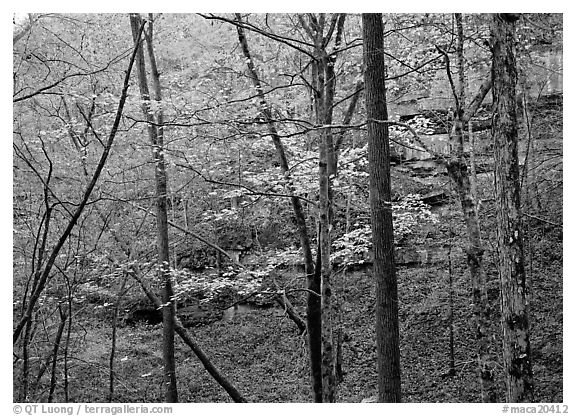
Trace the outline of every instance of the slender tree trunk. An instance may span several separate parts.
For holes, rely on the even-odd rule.
[[[464,40],[461,14],[456,14],[456,18],[458,34],[457,57],[459,86],[457,94],[450,75],[449,62],[446,54],[447,73],[455,94],[454,98],[456,106],[452,128],[450,134],[451,155],[447,165],[448,173],[454,183],[460,202],[468,237],[467,262],[471,277],[472,295],[472,323],[476,341],[481,401],[486,402],[497,402],[497,393],[494,381],[494,370],[491,364],[490,343],[490,332],[491,313],[486,290],[486,276],[483,263],[484,249],[481,239],[480,228],[476,209],[477,203],[473,196],[473,191],[464,150],[464,127],[475,113],[489,90],[491,83],[484,82],[465,112],[464,63],[463,46]]]
[[[331,248],[331,233],[333,222],[333,201],[332,180],[337,174],[337,160],[332,129],[326,126],[320,132],[318,145],[319,151],[319,239],[321,266],[321,284],[322,348],[322,402],[334,402],[336,398],[336,364],[334,347],[333,320],[334,309],[332,283],[332,269],[330,260]],[[335,44],[337,48],[341,41],[346,14],[333,14],[327,33],[325,34],[326,15],[322,13],[316,18],[310,18],[308,22],[299,16],[300,23],[314,44],[314,59],[312,63],[312,84],[314,92],[314,107],[317,125],[328,126],[332,125],[335,90],[336,86],[336,75],[334,69],[337,55],[328,53],[326,49],[327,44],[336,29]]]
[[[504,367],[507,387],[507,402],[533,402],[533,381],[530,344],[530,336],[526,276],[524,261],[522,219],[520,195],[520,180],[518,158],[518,130],[516,108],[516,90],[517,76],[515,56],[515,23],[519,16],[511,14],[493,14],[491,26],[493,59],[492,73],[493,79],[493,96],[494,110],[492,132],[494,143],[495,165],[495,185],[497,210],[499,265],[501,288]]]
[[[321,297],[320,301],[321,333],[320,358],[321,388],[320,397],[316,398],[315,402],[333,402],[335,394],[333,392],[334,383],[332,381],[330,367],[332,348],[331,344],[332,338],[331,312],[329,308],[331,303],[330,280],[330,262],[329,258],[331,249],[330,232],[330,193],[329,166],[327,144],[327,133],[324,128],[317,137],[319,158],[318,173],[318,199],[319,203],[318,218],[318,231],[317,236],[318,246],[317,251],[316,274],[319,280]],[[317,124],[322,124],[325,117],[324,110],[324,72],[321,59],[316,52],[317,59],[312,62],[313,106]]]
[[[283,308],[288,317],[295,323],[299,330],[300,334],[304,334],[306,330],[306,323],[302,317],[298,313],[288,298],[285,293],[280,294],[280,289],[278,285],[274,276],[272,276],[272,280],[274,287],[278,292],[274,298],[281,308]]]
[[[335,364],[333,342],[333,332],[332,317],[333,313],[332,296],[332,270],[330,258],[331,248],[331,223],[330,219],[331,215],[331,201],[330,180],[328,172],[327,144],[324,133],[320,147],[319,178],[319,201],[320,205],[319,232],[319,242],[321,265],[321,286],[322,342],[322,401],[326,403],[331,403],[335,401],[336,390],[335,377]]]
[[[162,277],[164,285],[162,296],[163,306],[163,334],[164,340],[163,353],[165,365],[166,397],[167,402],[178,402],[176,378],[175,351],[174,352],[176,302],[173,300],[174,294],[170,269],[167,204],[168,181],[164,156],[164,136],[162,102],[162,98],[159,72],[157,68],[153,45],[153,17],[150,13],[146,36],[146,42],[150,64],[153,92],[152,97],[156,104],[155,112],[157,139],[154,147],[153,142],[153,156],[155,160],[156,168],[157,198],[157,214],[159,256],[162,262]]]
[[[475,134],[473,130],[472,120],[468,120],[468,130],[470,150],[470,172],[471,170],[470,178],[472,199],[476,202],[475,207],[476,215],[478,218],[480,201],[479,199],[477,182],[478,183],[477,169],[476,158],[476,145]]]
[[[343,302],[342,298],[344,293],[343,282],[343,277],[340,278],[341,283],[339,289],[342,289],[338,292],[341,294],[337,299],[337,303],[335,307],[337,314],[337,326],[335,331],[336,333],[335,340],[336,338],[335,347],[336,351],[335,356],[335,373],[336,383],[337,387],[344,379],[343,362],[343,352],[344,332],[344,328],[342,318],[342,306]]]
[[[116,302],[114,306],[112,321],[112,335],[109,362],[109,389],[107,402],[112,402],[114,397],[115,371],[114,367],[115,363],[115,359],[117,336],[117,325],[119,313],[122,305],[122,301],[125,293],[126,293],[125,288],[127,281],[127,277],[124,273],[120,287],[118,291]]]
[[[374,122],[374,120],[387,120],[387,116],[382,14],[362,14],[365,69],[364,74],[367,118],[369,166],[370,176],[370,196],[372,231],[374,258],[373,264],[376,287],[376,332],[378,379],[378,401],[383,402],[401,402],[398,296],[394,256],[391,192],[390,179],[390,161],[388,124]]]
[[[330,259],[331,247],[331,234],[332,204],[331,179],[330,175],[335,173],[334,156],[331,130],[326,128],[321,130],[318,140],[319,156],[318,176],[319,180],[319,238],[321,287],[322,349],[322,402],[331,403],[335,401],[335,382],[332,317],[332,296],[331,279],[332,271]],[[331,124],[331,111],[327,107],[328,103],[327,72],[327,60],[321,46],[323,35],[323,27],[316,27],[314,32],[315,36],[316,49],[315,53],[316,57],[313,74],[315,89],[315,105],[317,124]]]
[[[58,357],[58,353],[64,329],[68,318],[66,312],[62,311],[61,306],[58,306],[59,311],[61,320],[55,337],[52,355],[52,361],[51,374],[49,394],[47,400],[49,403],[53,402],[54,392],[57,384],[56,379],[56,374]]]
[[[26,324],[24,333],[24,337],[22,343],[22,370],[21,374],[20,383],[19,402],[23,402],[27,401],[28,397],[29,377],[30,370],[29,357],[29,347],[32,336],[33,319],[29,319]]]
[[[322,302],[322,340],[323,402],[331,403],[336,401],[336,356],[334,348],[334,340],[333,319],[334,309],[332,284],[332,267],[330,258],[331,252],[331,231],[334,223],[332,182],[337,173],[337,160],[333,136],[331,128],[326,128],[321,131],[319,147],[319,191],[321,235],[322,280],[321,284]],[[320,88],[324,90],[320,116],[322,124],[327,126],[332,124],[336,77],[334,69],[336,56],[328,57],[325,49],[319,49],[318,54],[322,63],[320,71],[324,73],[318,83]],[[338,45],[345,16],[338,17],[339,25],[336,42]]]
[[[448,372],[450,376],[454,376],[456,373],[455,358],[455,340],[454,333],[455,335],[454,326],[454,292],[453,277],[452,258],[453,232],[450,228],[449,233],[448,262],[449,284],[449,318],[448,316],[449,324],[449,372]]]
[[[521,118],[523,119],[522,128],[523,132],[519,135],[526,137],[526,147],[520,181],[521,195],[524,194],[524,199],[528,210],[534,207],[538,209],[542,209],[535,203],[539,199],[531,197],[538,194],[534,190],[538,181],[534,177],[535,169],[531,168],[534,150],[533,147],[532,122],[532,117],[530,112],[527,98],[528,94],[526,85],[522,82],[522,113]]]
[[[358,102],[361,96],[364,89],[364,80],[359,80],[356,85],[355,91],[350,99],[350,102],[343,119],[342,124],[345,125],[349,125],[351,122]],[[334,143],[336,164],[337,164],[338,160],[338,156],[342,146],[346,129],[342,129],[336,136]]]
[[[479,223],[476,213],[476,205],[472,195],[470,180],[466,163],[462,156],[449,161],[448,172],[454,182],[460,201],[467,232],[468,245],[466,249],[468,266],[471,278],[472,294],[472,323],[476,341],[479,374],[481,389],[481,398],[483,402],[494,402],[498,400],[496,388],[494,381],[494,370],[490,350],[490,333],[491,311],[488,300],[486,288],[486,276],[483,262],[484,250],[481,239]]]
[[[295,323],[298,328],[300,334],[304,334],[306,330],[306,324],[304,320],[297,312],[287,297],[280,295],[276,295],[274,298],[281,308],[283,308],[288,317]]]
[[[311,374],[314,399],[317,403],[322,401],[321,345],[321,323],[320,274],[316,274],[304,211],[300,201],[297,197],[291,196],[291,201],[299,233],[301,246],[303,251],[305,271],[307,278],[307,313],[306,317]],[[252,60],[246,36],[242,27],[238,24],[237,29],[239,40],[246,62],[249,74],[258,96],[260,108],[277,153],[281,169],[284,174],[289,174],[289,167],[283,144],[277,132],[269,106],[266,100],[257,70]],[[242,23],[242,17],[237,12],[236,19],[237,23]]]
[[[64,362],[63,366],[64,374],[64,384],[63,388],[64,392],[64,402],[69,402],[69,351],[72,333],[72,322],[73,300],[71,294],[71,289],[69,284],[67,303],[67,312],[68,320],[67,318],[66,338],[64,346],[63,357]]]
[[[170,270],[167,207],[167,178],[163,151],[163,120],[161,111],[152,112],[150,102],[151,96],[149,91],[143,51],[140,46],[137,53],[137,65],[140,91],[142,102],[142,111],[148,123],[148,132],[152,145],[152,151],[155,169],[156,197],[157,212],[156,216],[157,222],[159,275],[163,285],[162,299],[163,303],[163,348],[165,395],[166,402],[178,402],[174,348],[174,322],[175,310]],[[148,31],[146,35],[154,90],[154,100],[160,104],[161,98],[161,93],[158,73],[153,52],[152,39],[152,20],[148,24]],[[138,46],[138,28],[142,25],[142,20],[139,14],[130,14],[130,18],[135,46]]]

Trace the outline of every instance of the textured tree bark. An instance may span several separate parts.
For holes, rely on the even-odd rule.
[[[486,402],[494,402],[498,400],[496,388],[494,381],[494,370],[490,353],[489,330],[492,312],[489,306],[486,288],[486,275],[483,263],[484,250],[480,234],[480,229],[476,209],[476,203],[473,198],[467,165],[463,157],[457,157],[449,161],[448,172],[455,185],[460,202],[466,228],[468,240],[468,247],[466,248],[468,268],[470,272],[472,291],[472,323],[476,344],[481,392],[481,401]],[[457,140],[461,140],[460,136],[456,136]]]
[[[322,343],[322,401],[330,403],[336,401],[336,366],[333,327],[333,318],[334,310],[332,284],[332,270],[330,258],[331,250],[331,233],[333,222],[333,203],[332,180],[337,174],[337,160],[332,129],[328,127],[332,124],[336,79],[334,68],[337,55],[327,53],[326,46],[336,29],[335,40],[336,50],[341,42],[346,14],[334,14],[325,35],[326,15],[322,13],[317,17],[310,16],[308,23],[303,17],[299,16],[299,21],[314,44],[314,59],[312,63],[312,82],[314,93],[314,106],[316,117],[316,123],[326,127],[320,130],[318,145],[319,155],[319,238],[321,273],[321,289]]]
[[[483,263],[484,248],[481,239],[480,229],[477,212],[477,202],[474,197],[464,150],[464,127],[475,113],[488,92],[491,83],[484,82],[468,107],[465,112],[465,97],[464,43],[462,19],[461,14],[455,14],[458,34],[457,43],[458,91],[455,96],[456,109],[450,136],[451,154],[447,166],[447,171],[455,186],[460,202],[468,237],[467,262],[471,277],[472,295],[472,324],[476,342],[481,401],[486,402],[497,402],[497,393],[494,381],[494,370],[491,364],[489,333],[491,315],[486,288],[486,276]],[[449,69],[447,61],[447,73]]]
[[[330,258],[331,246],[331,190],[328,164],[328,145],[325,132],[321,138],[320,148],[319,177],[319,203],[320,207],[319,224],[319,245],[321,264],[321,296],[322,334],[322,401],[326,403],[332,403],[336,400],[335,359],[333,343],[332,307],[332,270]]]
[[[173,300],[173,291],[170,273],[167,207],[167,178],[163,150],[163,120],[161,111],[152,112],[150,102],[151,96],[149,91],[146,73],[143,48],[139,47],[135,61],[138,71],[139,85],[142,102],[142,110],[147,122],[148,132],[151,143],[155,169],[156,197],[157,212],[156,216],[157,224],[159,275],[163,285],[162,299],[163,305],[162,309],[163,319],[163,347],[165,398],[166,402],[178,402],[174,348],[175,331],[174,327],[175,307]],[[147,41],[154,89],[154,100],[160,103],[161,95],[159,77],[154,58],[152,42],[152,21],[148,25]],[[130,18],[134,42],[138,46],[137,30],[142,24],[142,20],[139,14],[130,14]]]
[[[378,377],[378,401],[383,402],[401,402],[401,387],[397,282],[395,269],[390,178],[390,161],[388,127],[387,123],[377,123],[373,120],[387,120],[383,34],[382,14],[362,14],[365,69],[364,75],[367,118],[369,168],[370,174],[370,196],[372,231],[374,257],[373,264],[376,287],[376,334]]]
[[[331,130],[327,128],[321,130],[318,143],[319,153],[319,231],[318,236],[320,255],[321,294],[322,344],[322,402],[331,403],[335,401],[335,365],[333,343],[332,308],[332,298],[331,279],[332,271],[330,259],[331,245],[332,202],[331,177],[336,171]],[[333,91],[330,92],[329,84],[335,85],[334,75],[332,70],[332,78],[329,82],[328,61],[322,48],[323,27],[314,27],[316,48],[315,53],[317,60],[314,65],[315,70],[313,74],[315,89],[315,104],[317,123],[328,125],[332,122],[332,111],[328,107],[329,101],[333,101]]]
[[[455,356],[455,339],[454,335],[455,331],[454,318],[454,291],[452,263],[452,248],[454,233],[452,229],[450,229],[449,244],[447,258],[448,262],[449,284],[449,314],[448,318],[449,324],[449,369],[448,374],[452,376],[456,375]]]
[[[516,90],[517,76],[515,56],[515,22],[519,16],[511,14],[493,14],[491,27],[493,62],[492,66],[494,111],[492,132],[494,143],[495,167],[495,185],[497,212],[499,264],[501,291],[503,350],[508,402],[533,402],[533,379],[530,346],[530,335],[526,275],[524,261],[522,218],[520,196],[520,180],[518,158],[518,126],[516,110]]]

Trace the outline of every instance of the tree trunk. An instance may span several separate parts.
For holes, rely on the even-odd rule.
[[[335,373],[333,343],[332,312],[332,300],[331,277],[332,272],[330,259],[331,247],[331,231],[332,204],[331,179],[330,175],[335,173],[334,158],[332,135],[330,129],[326,128],[321,130],[318,143],[319,153],[319,230],[318,237],[320,253],[321,274],[321,296],[322,338],[322,402],[331,403],[335,401]],[[331,112],[328,108],[327,61],[321,49],[316,48],[317,61],[313,75],[316,87],[315,101],[316,117],[319,124],[331,124]],[[317,28],[316,35],[322,39],[322,28]]]
[[[296,196],[291,196],[291,202],[299,233],[301,246],[303,251],[305,271],[307,279],[307,312],[306,317],[311,374],[314,399],[317,403],[322,401],[321,345],[321,324],[320,275],[315,273],[315,269],[304,211],[301,202]],[[251,80],[257,92],[261,112],[266,122],[267,127],[275,147],[282,171],[285,175],[289,174],[289,167],[283,144],[277,132],[269,106],[266,100],[257,70],[252,60],[247,40],[242,26],[238,25],[237,29],[239,40],[244,55]],[[242,16],[237,13],[235,17],[237,22],[242,23]],[[295,192],[290,189],[291,194]]]
[[[57,370],[58,354],[63,333],[68,318],[66,312],[62,311],[60,304],[58,308],[60,315],[60,323],[55,337],[52,355],[52,363],[50,383],[49,394],[47,399],[48,403],[52,403],[57,382],[56,381],[57,377],[56,370]]]
[[[119,312],[122,306],[122,301],[126,292],[125,288],[127,281],[127,276],[125,272],[123,275],[121,284],[117,294],[117,298],[114,306],[111,327],[112,325],[111,343],[109,361],[109,388],[107,401],[112,403],[114,396],[115,374],[115,359],[117,339],[117,327]]]
[[[71,295],[70,286],[69,287],[69,291],[67,299],[67,312],[68,320],[67,318],[66,338],[64,346],[63,355],[63,371],[64,373],[63,378],[64,402],[70,402],[69,391],[69,352],[71,341],[72,334],[73,304],[73,300]]]
[[[477,218],[480,202],[478,192],[478,179],[476,163],[476,141],[475,134],[473,130],[472,120],[468,120],[468,131],[470,150],[470,172],[471,192],[473,200],[476,201],[475,208]]]
[[[299,15],[300,23],[314,44],[314,59],[312,63],[312,83],[314,94],[314,109],[316,117],[316,124],[327,127],[321,129],[318,142],[319,158],[319,238],[321,273],[321,296],[322,338],[322,402],[334,402],[336,398],[336,370],[332,316],[334,311],[332,284],[332,269],[330,260],[331,248],[331,233],[333,222],[333,203],[332,180],[337,174],[337,160],[332,129],[328,126],[332,125],[336,78],[334,67],[337,54],[329,54],[325,48],[336,27],[335,44],[336,50],[341,42],[346,14],[333,14],[329,28],[325,36],[326,15],[322,13],[316,18],[310,17],[309,22]]]
[[[455,356],[455,340],[454,333],[455,335],[454,314],[454,292],[452,260],[452,249],[454,233],[451,228],[449,231],[449,244],[447,258],[448,262],[449,284],[449,314],[448,318],[449,324],[449,369],[448,374],[453,377],[456,373]]]
[[[19,402],[24,402],[28,401],[28,395],[29,375],[30,371],[29,358],[29,346],[31,341],[32,335],[32,328],[34,321],[32,318],[27,321],[26,326],[25,333],[22,344],[22,371],[20,381]]]
[[[474,197],[464,150],[464,127],[475,113],[489,90],[491,83],[484,82],[465,112],[464,63],[464,40],[461,14],[456,14],[458,33],[457,55],[459,87],[456,95],[456,88],[452,85],[455,95],[454,99],[456,107],[452,128],[450,134],[451,155],[447,165],[447,171],[455,186],[460,202],[468,237],[467,262],[471,277],[472,295],[472,323],[476,341],[481,401],[486,402],[497,402],[497,393],[494,381],[494,370],[491,364],[489,333],[491,314],[486,288],[486,277],[483,261],[484,250],[481,238],[476,199]],[[448,78],[452,84],[450,75],[449,62],[446,56]]]
[[[385,73],[382,14],[362,14],[365,69],[364,75],[367,118],[368,146],[370,181],[370,196],[372,231],[374,257],[373,264],[376,287],[376,332],[378,379],[378,401],[383,402],[401,402],[398,296],[394,257],[390,171],[389,135],[387,124],[374,122],[374,120],[387,120],[386,92],[385,87]]]
[[[163,150],[163,120],[161,111],[152,112],[143,51],[140,46],[137,55],[137,63],[140,91],[142,102],[142,110],[147,121],[148,132],[151,143],[155,169],[156,198],[157,212],[156,216],[157,224],[159,276],[163,284],[162,300],[163,304],[163,348],[165,397],[166,402],[178,402],[174,350],[174,327],[175,305],[173,301],[173,292],[170,271],[167,207],[167,178]],[[146,36],[154,89],[154,100],[159,103],[161,99],[161,93],[158,72],[155,63],[152,42],[152,23],[151,20],[148,24],[148,32]],[[142,20],[139,14],[131,14],[130,18],[135,47],[138,43],[137,34],[138,29],[141,25]]]
[[[466,163],[463,157],[457,157],[448,163],[448,172],[454,183],[459,197],[466,227],[468,240],[467,255],[467,262],[471,277],[472,295],[472,323],[476,341],[481,394],[482,402],[496,402],[498,398],[494,378],[494,369],[491,363],[489,327],[490,328],[491,315],[486,288],[486,276],[483,263],[484,250],[480,235],[480,229],[474,201],[472,195],[470,180]]]
[[[518,133],[516,107],[516,91],[517,75],[515,57],[515,22],[520,16],[509,14],[493,14],[491,27],[493,60],[492,70],[494,110],[492,132],[494,143],[495,167],[495,190],[496,194],[499,266],[501,293],[504,368],[506,377],[507,393],[507,402],[533,402],[533,379],[530,346],[528,305],[522,231],[522,218],[520,198],[520,180],[518,158]]]

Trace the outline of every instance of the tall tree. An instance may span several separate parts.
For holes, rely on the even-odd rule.
[[[376,288],[376,334],[378,377],[378,401],[383,402],[401,402],[400,364],[397,279],[395,269],[390,175],[390,157],[388,124],[379,122],[388,120],[387,114],[382,14],[362,14],[365,69],[364,75],[367,119],[369,168],[370,176],[370,197],[372,232],[374,258],[373,266]]]
[[[332,268],[330,259],[333,222],[333,180],[337,173],[337,165],[336,150],[331,125],[333,120],[334,100],[336,85],[336,74],[334,68],[341,43],[346,15],[342,14],[333,14],[328,23],[326,13],[319,14],[298,15],[300,25],[308,35],[312,44],[314,45],[311,63],[311,87],[316,124],[323,126],[320,132],[318,140],[319,158],[319,236],[321,291],[322,348],[322,402],[334,402],[336,398],[336,370],[332,316],[333,310]],[[334,49],[329,53],[328,45],[334,37]]]
[[[321,335],[322,331],[320,289],[320,272],[314,263],[304,210],[300,201],[294,191],[290,188],[292,206],[298,229],[304,257],[305,272],[307,277],[307,312],[306,317],[312,386],[315,402],[322,402]],[[239,41],[245,58],[250,78],[256,90],[260,108],[275,148],[282,172],[289,178],[290,169],[283,143],[278,133],[270,107],[266,100],[260,77],[252,58],[242,22],[242,15],[236,12],[235,19]]]
[[[332,181],[337,172],[336,145],[330,125],[332,124],[336,86],[335,62],[340,50],[346,14],[335,14],[328,18],[326,14],[316,14],[297,15],[299,24],[308,37],[306,42],[299,41],[310,48],[310,51],[296,48],[310,57],[310,87],[315,123],[319,128],[318,140],[319,158],[319,225],[318,230],[319,250],[316,265],[308,268],[314,273],[308,273],[308,297],[307,310],[311,371],[315,402],[334,402],[336,397],[335,357],[332,318],[333,300],[331,277],[332,273],[330,258],[333,215],[332,190]],[[244,29],[254,27],[243,21],[241,14],[236,14],[234,23],[237,28],[242,49],[247,60],[247,65],[261,105],[263,115],[280,158],[282,170],[289,173],[288,164],[283,162],[284,152],[280,139],[255,66],[250,55]],[[294,203],[299,201],[293,197],[294,212],[300,229],[305,231],[305,222],[299,219],[299,208]],[[357,101],[353,99],[343,123],[349,124]],[[307,245],[302,244],[306,260],[311,258],[311,252],[307,253]],[[329,52],[329,44],[333,41],[333,47]],[[301,231],[301,236],[307,235]]]
[[[154,55],[152,40],[153,32],[153,23],[151,19],[148,23],[146,39],[154,90],[153,100],[157,103],[155,112],[151,107],[151,97],[148,84],[144,56],[143,46],[138,47],[137,62],[139,85],[142,102],[142,111],[146,119],[149,138],[151,142],[155,171],[156,199],[157,238],[159,273],[160,278],[163,283],[162,301],[163,305],[163,347],[165,398],[166,402],[178,402],[174,348],[175,329],[174,324],[175,308],[170,269],[169,244],[167,210],[167,179],[164,155],[164,141],[163,118],[160,105],[161,97],[161,91],[158,72]],[[135,46],[139,43],[137,35],[142,22],[140,14],[132,13],[130,19]]]
[[[516,14],[493,14],[491,29],[493,59],[492,66],[493,88],[493,118],[492,133],[494,144],[495,170],[495,188],[496,196],[499,264],[501,295],[504,367],[506,378],[507,394],[506,398],[508,402],[531,402],[533,398],[533,379],[530,346],[530,336],[526,276],[524,261],[522,219],[520,195],[520,181],[518,157],[518,125],[516,109],[516,95],[517,73],[515,57],[515,23],[520,17]]]
[[[489,332],[491,312],[486,289],[486,275],[484,265],[484,249],[481,237],[477,208],[477,200],[475,199],[464,145],[465,141],[464,132],[465,127],[478,110],[481,104],[491,87],[491,76],[486,78],[468,105],[466,105],[465,80],[464,33],[462,14],[454,14],[457,30],[456,49],[458,84],[454,83],[451,73],[449,56],[446,51],[437,46],[437,48],[445,58],[446,71],[453,95],[454,110],[452,127],[449,132],[450,148],[450,156],[446,162],[447,170],[456,190],[460,203],[466,227],[468,244],[466,248],[467,262],[471,277],[472,311],[472,325],[475,336],[481,399],[484,402],[494,402],[498,399],[494,381],[494,370],[490,353],[490,339]],[[441,160],[445,159],[440,155]]]

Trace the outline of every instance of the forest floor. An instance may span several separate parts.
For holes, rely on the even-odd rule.
[[[452,260],[453,288],[455,374],[450,376],[449,337],[449,274],[447,262],[434,265],[398,268],[403,402],[478,402],[479,394],[474,354],[474,342],[470,326],[469,275],[463,258]],[[296,325],[275,308],[253,310],[204,326],[189,328],[190,333],[202,346],[212,361],[250,402],[308,402],[311,398],[305,338],[298,334]],[[532,346],[536,402],[561,402],[563,398],[562,387],[562,242],[561,230],[541,224],[531,230],[530,253],[527,263],[531,286]],[[374,288],[370,269],[340,274],[336,284],[341,286],[341,325],[344,340],[342,350],[344,378],[338,387],[338,402],[358,402],[376,394],[376,357],[374,335]],[[161,325],[119,326],[115,366],[117,374],[114,402],[159,402],[163,400],[162,384]],[[82,344],[70,361],[70,378],[79,378],[83,382],[69,384],[82,388],[70,391],[71,400],[79,402],[105,402],[108,392],[108,370],[111,339],[110,322],[89,313],[82,318],[86,331],[78,342]],[[226,402],[231,400],[223,389],[211,378],[188,347],[179,338],[177,342],[177,372],[180,402]],[[494,312],[493,340],[492,344],[496,381],[504,398],[504,382],[500,357],[498,276],[490,272],[494,267],[489,264],[489,292]]]

